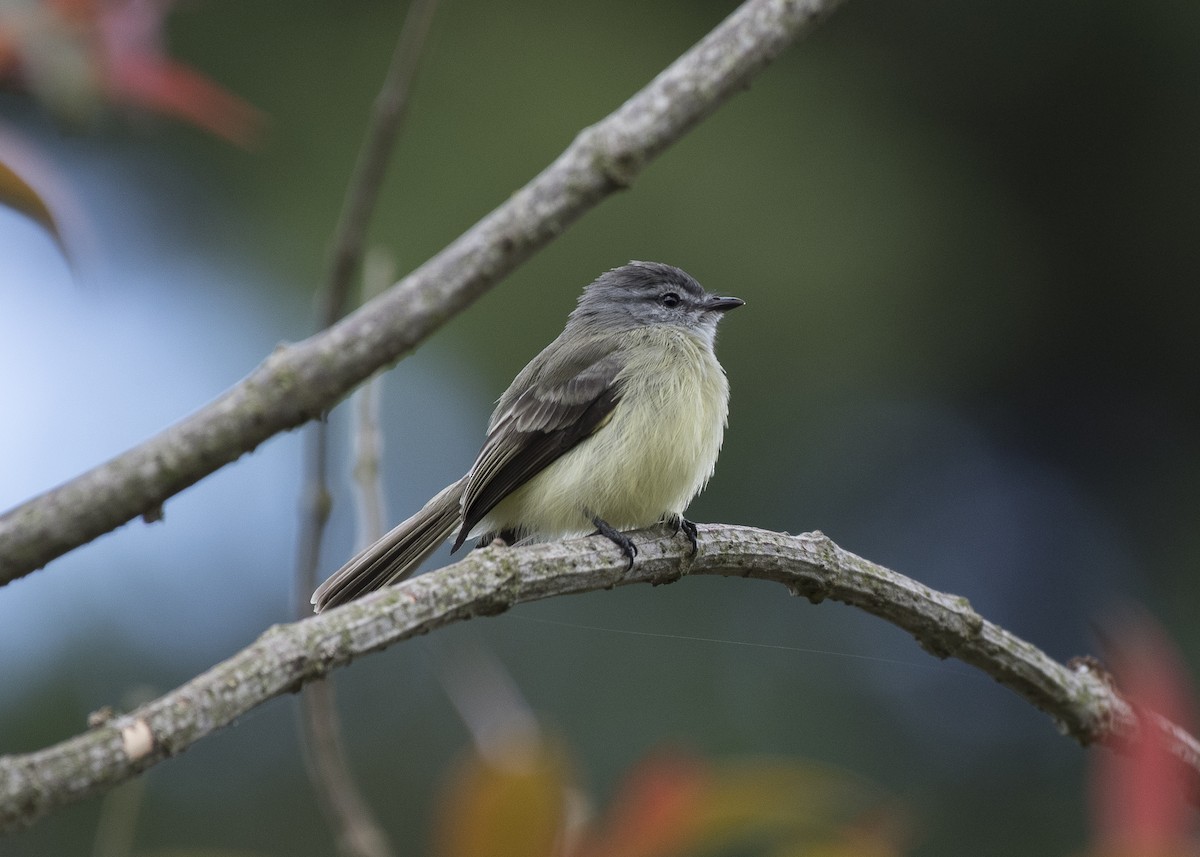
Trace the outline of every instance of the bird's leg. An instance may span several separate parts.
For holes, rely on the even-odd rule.
[[[621,550],[628,560],[627,571],[632,569],[634,560],[638,553],[638,548],[628,536],[620,532],[598,516],[592,516],[591,521],[597,528],[596,534],[602,535],[611,541]]]
[[[685,518],[682,514],[677,513],[673,513],[665,517],[664,522],[677,534],[681,531],[685,534],[689,541],[691,546],[691,555],[694,557],[698,550],[698,532],[697,525],[693,522]]]

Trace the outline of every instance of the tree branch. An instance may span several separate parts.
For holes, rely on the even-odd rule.
[[[55,808],[108,788],[173,755],[272,697],[291,692],[364,654],[458,621],[502,613],[518,603],[634,583],[669,584],[687,575],[706,574],[747,577],[776,582],[816,603],[828,598],[863,609],[908,631],[923,648],[940,658],[953,657],[977,667],[1050,716],[1061,731],[1083,745],[1136,738],[1139,719],[1106,678],[1087,666],[1068,667],[976,613],[965,598],[942,593],[842,549],[818,532],[793,536],[744,527],[702,524],[698,554],[690,558],[683,540],[654,529],[638,534],[640,554],[631,571],[603,537],[594,537],[520,548],[488,548],[472,552],[464,560],[300,622],[272,627],[248,648],[159,699],[67,741],[33,753],[0,757],[0,830],[20,829]],[[1153,715],[1145,719],[1195,779],[1200,773],[1200,741],[1172,723]]]
[[[321,415],[377,369],[396,361],[612,192],[628,186],[654,158],[711,113],[838,4],[841,0],[748,0],[716,28],[607,118],[581,132],[557,159],[498,208],[383,295],[320,334],[293,345],[279,347],[244,380],[205,407],[142,444],[55,489],[31,499],[0,517],[0,585],[22,577],[57,557],[139,516],[156,521],[166,500],[275,435]]]

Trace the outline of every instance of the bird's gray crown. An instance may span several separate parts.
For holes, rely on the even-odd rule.
[[[664,263],[633,261],[603,273],[585,289],[570,317],[570,323],[576,326],[602,325],[608,329],[623,329],[656,324],[681,326],[711,339],[723,312],[742,304],[739,299],[718,297],[707,292],[694,278],[679,268]]]

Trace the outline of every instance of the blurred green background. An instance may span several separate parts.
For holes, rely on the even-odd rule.
[[[397,519],[469,466],[493,401],[516,371],[558,332],[580,289],[600,271],[636,258],[681,265],[709,288],[748,301],[723,327],[718,349],[733,388],[730,425],[715,477],[690,517],[798,532],[818,528],[852,551],[970,600],[979,611],[1062,659],[1098,649],[1091,628],[1125,598],[1146,604],[1196,667],[1200,486],[1200,86],[1200,5],[1188,2],[1007,2],[853,0],[619,194],[592,212],[387,376],[385,481]],[[917,855],[1071,854],[1087,841],[1086,755],[1013,694],[957,663],[938,664],[893,627],[835,604],[812,605],[754,581],[700,579],[531,605],[365,658],[336,677],[348,751],[372,804],[404,854],[423,853],[441,777],[468,739],[435,675],[439,650],[482,645],[501,658],[532,708],[572,746],[584,785],[602,803],[623,771],[654,747],[676,744],[711,757],[776,756],[830,763],[876,784],[908,808]],[[279,340],[304,338],[345,184],[404,12],[402,4],[365,1],[254,3],[209,0],[184,6],[170,17],[170,51],[268,114],[264,143],[248,153],[164,120],[107,118],[66,133],[20,96],[3,95],[2,114],[77,186],[105,276],[79,288],[47,249],[22,276],[0,273],[11,325],[38,332],[6,355],[0,375],[12,398],[3,505],[8,507],[135,443],[237,381]],[[89,710],[167,691],[289,617],[300,447],[296,436],[277,439],[168,504],[164,524],[128,526],[0,592],[0,752],[30,751],[80,731]],[[471,225],[718,22],[734,4],[696,1],[443,0],[371,237],[408,271]],[[275,701],[145,776],[134,853],[192,848],[214,853],[331,854],[294,738],[294,699]],[[0,843],[4,856],[89,854],[105,804],[99,798],[73,806]],[[341,465],[325,568],[332,571],[353,548],[348,465]],[[332,416],[339,457],[347,444],[345,407]],[[108,346],[128,355],[106,373]],[[32,230],[10,246],[44,243]]]

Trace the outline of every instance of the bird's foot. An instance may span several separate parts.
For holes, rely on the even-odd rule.
[[[690,542],[691,548],[691,555],[694,557],[698,550],[698,529],[695,523],[687,519],[680,514],[676,513],[668,515],[664,520],[664,523],[673,530],[676,535],[682,531]]]
[[[634,559],[638,553],[638,548],[630,538],[616,529],[596,515],[590,519],[597,528],[596,534],[602,535],[614,543],[623,553],[626,557],[628,562],[626,571],[632,570]]]

